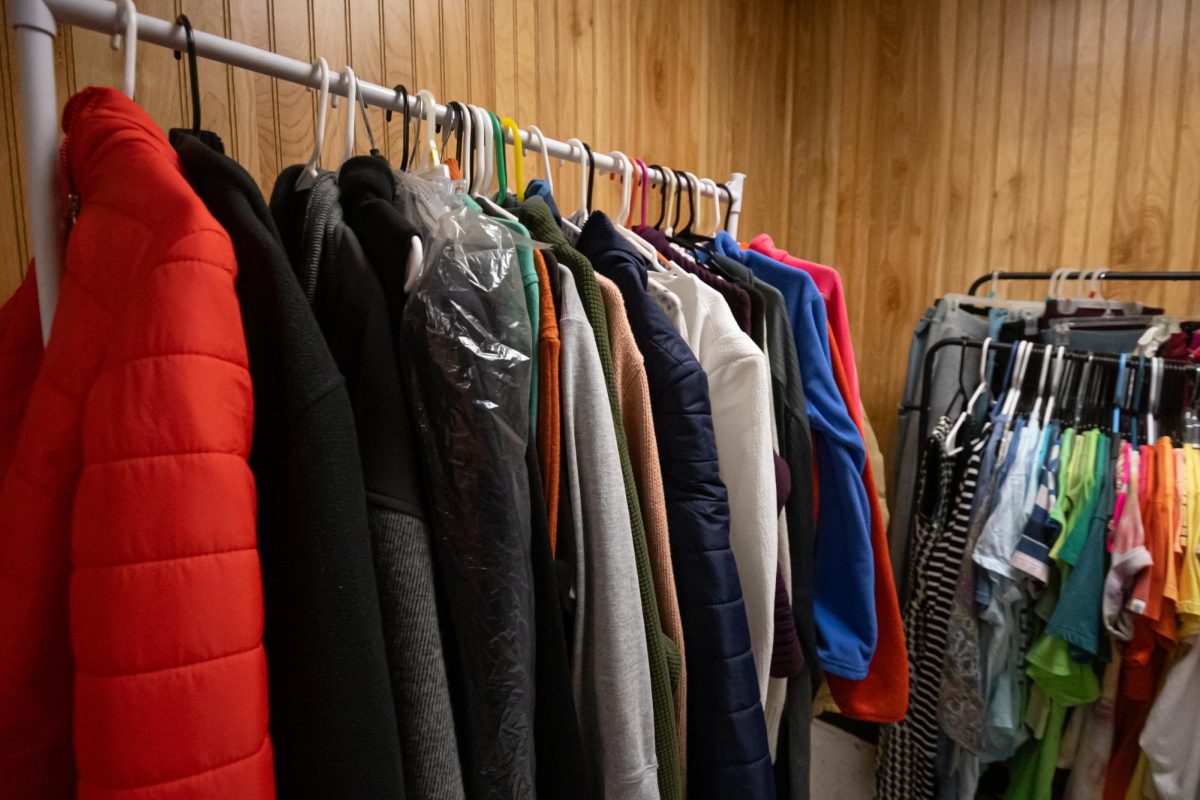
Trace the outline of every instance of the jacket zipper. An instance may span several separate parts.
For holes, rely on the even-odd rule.
[[[75,188],[69,165],[68,153],[69,133],[64,135],[60,148],[60,168],[65,186],[67,197],[67,227],[69,231],[77,219],[81,206],[81,199]]]

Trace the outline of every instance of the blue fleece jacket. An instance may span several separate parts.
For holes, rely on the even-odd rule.
[[[756,276],[782,292],[791,322],[815,446],[818,475],[818,510],[814,559],[814,612],[821,665],[828,672],[853,680],[865,679],[876,646],[877,632],[874,598],[874,565],[870,533],[870,511],[862,475],[866,460],[865,445],[839,391],[833,374],[824,301],[810,275],[752,250],[744,250],[727,234],[721,231],[715,241],[717,251],[748,266]]]

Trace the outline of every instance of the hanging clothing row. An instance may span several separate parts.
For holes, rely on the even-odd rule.
[[[1200,604],[1200,493],[1200,430],[1197,426],[1197,325],[1136,303],[1109,302],[1092,274],[1081,277],[1082,294],[1069,297],[1060,271],[1042,303],[948,294],[926,313],[914,336],[899,434],[906,443],[920,436],[920,446],[896,450],[892,550],[900,573],[913,702],[905,720],[882,729],[877,766],[877,791],[880,798],[1100,798],[1194,798],[1200,790],[1200,762],[1189,740],[1177,736],[1200,721],[1179,713],[1200,698],[1200,672],[1194,668]],[[905,482],[913,488],[909,504],[902,500]]]
[[[15,797],[132,796],[384,798],[807,797],[811,699],[824,679],[842,714],[878,723],[901,720],[908,705],[907,654],[886,542],[883,489],[872,465],[840,278],[836,270],[790,256],[764,234],[741,246],[703,206],[700,179],[662,167],[660,220],[649,225],[650,166],[619,153],[623,205],[612,217],[591,207],[592,168],[583,178],[579,211],[563,216],[549,176],[509,187],[502,127],[509,127],[518,166],[522,140],[510,120],[454,103],[434,144],[433,96],[422,92],[423,129],[397,169],[379,154],[351,157],[360,97],[347,71],[347,149],[336,172],[319,168],[331,73],[323,64],[313,156],[279,174],[268,199],[198,119],[167,137],[131,99],[111,89],[86,88],[63,111],[62,169],[71,221],[52,334],[42,346],[36,269],[0,312],[0,571],[0,602],[15,612],[0,634],[0,781]]]

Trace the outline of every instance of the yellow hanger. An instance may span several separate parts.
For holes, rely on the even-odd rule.
[[[521,137],[521,132],[516,123],[511,117],[502,117],[501,126],[511,134],[513,140],[515,181],[515,192],[518,202],[524,203],[525,184],[523,177],[523,145]]]

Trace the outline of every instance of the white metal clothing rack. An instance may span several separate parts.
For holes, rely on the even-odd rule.
[[[48,340],[58,295],[64,239],[64,215],[58,198],[58,113],[53,42],[59,23],[111,34],[124,31],[120,6],[108,0],[10,0],[10,18],[16,31],[23,106],[26,184],[44,342]],[[321,87],[321,74],[315,65],[197,30],[193,32],[196,55],[315,89]],[[187,44],[184,29],[173,22],[138,13],[136,30],[138,40],[184,52]],[[586,158],[579,149],[561,140],[531,136],[525,131],[519,131],[525,149],[581,164]],[[389,88],[357,80],[357,94],[368,104],[403,112],[404,100]],[[735,172],[725,184],[729,193],[728,232],[736,238],[745,174]],[[351,77],[330,71],[329,93],[348,97]],[[592,156],[596,170],[619,174],[622,164],[599,151]],[[705,182],[696,187],[700,194],[713,197],[722,191],[714,182]],[[435,117],[440,124],[448,121],[447,107],[438,104]],[[407,99],[410,113],[419,111],[420,101],[414,94]],[[662,171],[649,169],[649,179],[655,182],[665,180]],[[506,130],[503,139],[512,144],[512,134]]]

